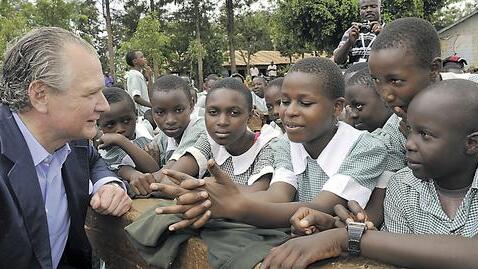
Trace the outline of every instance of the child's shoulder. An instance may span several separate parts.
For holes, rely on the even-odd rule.
[[[405,167],[392,175],[389,184],[387,188],[390,193],[394,193],[398,195],[400,194],[404,197],[408,197],[411,192],[417,191],[423,183],[423,180],[419,179],[414,176],[412,171],[409,167]]]

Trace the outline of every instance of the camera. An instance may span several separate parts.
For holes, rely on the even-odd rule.
[[[369,33],[371,31],[372,27],[371,23],[369,22],[365,22],[363,23],[359,23],[357,24],[359,28],[361,34],[362,33]]]

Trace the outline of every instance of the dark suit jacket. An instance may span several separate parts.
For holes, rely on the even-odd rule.
[[[52,268],[52,264],[46,215],[41,191],[33,161],[27,145],[8,107],[0,104],[0,268],[30,269],[39,268]],[[107,169],[106,165],[94,148],[85,140],[70,142],[71,151],[62,167],[62,175],[68,202],[68,208],[71,220],[68,238],[62,260],[67,260],[69,265],[79,268],[91,268],[91,249],[84,228],[85,218],[90,199],[89,192],[89,179],[94,183],[103,177],[115,175]]]

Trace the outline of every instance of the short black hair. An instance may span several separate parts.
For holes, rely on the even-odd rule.
[[[262,80],[266,85],[268,84],[266,79],[263,77],[259,76],[255,76],[253,79],[253,80],[256,79]]]
[[[151,91],[152,93],[156,91],[161,92],[168,92],[174,90],[181,90],[185,94],[188,99],[188,100],[192,101],[192,97],[191,88],[189,84],[182,78],[176,75],[165,75],[163,76],[162,76],[154,83]]]
[[[266,88],[274,87],[278,87],[279,89],[282,88],[283,80],[284,82],[284,77],[281,77],[277,78],[273,80],[268,83]]]
[[[208,81],[212,80],[215,81],[220,79],[220,77],[216,74],[209,74],[204,80],[204,81]]]
[[[465,125],[462,128],[466,130],[466,132],[474,132],[478,131],[478,119],[476,116],[478,113],[478,83],[469,80],[461,79],[451,79],[437,82],[432,84],[422,91],[417,94],[412,101],[412,103],[422,98],[426,99],[431,95],[437,95],[441,97],[439,99],[449,102],[460,108],[449,112],[451,113],[463,113],[458,115],[463,117],[462,123]]]
[[[344,81],[343,76],[340,69],[334,62],[329,59],[320,57],[311,57],[309,58],[301,59],[291,67],[289,73],[300,72],[313,75],[318,77],[324,87],[323,88],[323,94],[331,99],[335,99],[340,97],[344,97]]]
[[[130,67],[134,67],[134,65],[133,60],[136,59],[136,52],[137,54],[138,50],[133,50],[135,51],[130,51],[126,54],[125,58],[126,62]]]
[[[347,88],[349,86],[358,85],[373,89],[375,89],[375,85],[370,74],[370,72],[368,68],[367,68],[357,71],[346,83]]]
[[[344,77],[346,77],[348,74],[357,72],[362,69],[367,68],[368,70],[368,63],[366,62],[357,62],[348,67],[344,73]]]
[[[438,33],[432,24],[424,19],[412,17],[408,17],[395,20],[385,26],[374,42],[371,49],[372,51],[377,51],[382,49],[395,48],[404,48],[409,53],[415,56],[417,65],[424,67],[429,67],[432,63],[433,59],[441,56],[441,51]]]
[[[239,73],[234,73],[229,77],[233,78],[238,77],[242,80],[243,83],[245,81],[244,77]]]
[[[253,107],[252,94],[250,90],[242,83],[236,79],[232,78],[224,78],[226,79],[219,80],[212,88],[206,96],[206,103],[207,105],[208,98],[212,93],[218,89],[225,89],[235,91],[241,94],[244,98],[248,107],[248,110],[251,111]]]
[[[103,93],[108,103],[108,104],[112,104],[121,102],[123,101],[127,101],[127,102],[133,111],[136,111],[136,108],[135,103],[131,97],[124,89],[117,87],[106,87],[103,91]]]

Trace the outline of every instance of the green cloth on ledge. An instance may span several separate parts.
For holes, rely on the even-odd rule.
[[[134,222],[129,225],[125,228],[128,237],[140,254],[148,264],[160,268],[171,268],[182,243],[186,242],[189,238],[196,236],[202,239],[208,248],[208,259],[209,263],[213,268],[224,269],[248,269],[252,268],[262,261],[269,252],[271,248],[279,245],[289,239],[288,229],[264,229],[249,225],[221,220],[211,220],[200,230],[188,229],[172,232],[168,230],[168,226],[181,220],[179,216],[172,214],[157,215],[152,208],[143,214]]]

